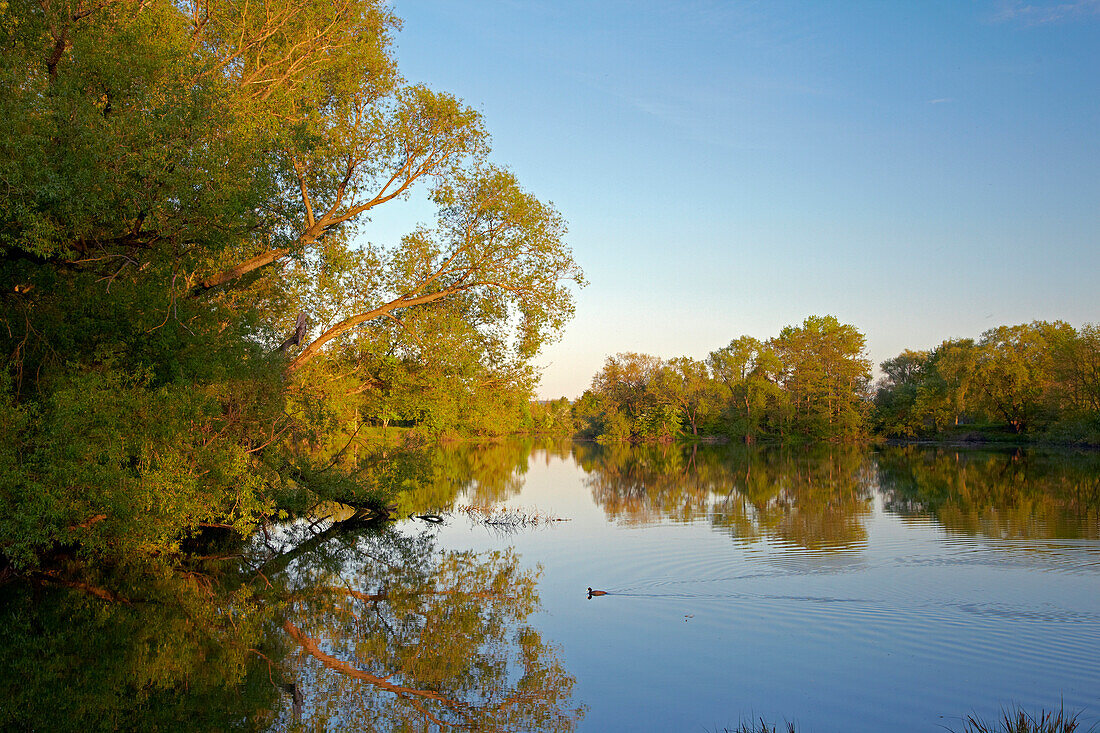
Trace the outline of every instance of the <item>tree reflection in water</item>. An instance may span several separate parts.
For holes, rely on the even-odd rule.
[[[741,446],[612,445],[576,444],[573,450],[594,498],[611,520],[628,523],[706,520],[741,541],[775,540],[816,551],[842,550],[862,545],[867,539],[866,520],[870,517],[876,492],[881,494],[885,511],[903,516],[932,516],[951,532],[996,538],[1067,539],[1100,537],[1100,454],[1012,450],[1008,451],[889,447],[876,451],[855,447],[752,448]]]
[[[865,520],[872,510],[873,485],[869,453],[856,448],[840,447],[780,450],[764,450],[741,447],[710,447],[663,445],[578,445],[576,451],[578,462],[584,467],[594,500],[616,521],[646,523],[668,518],[678,522],[704,519],[741,541],[754,541],[766,537],[816,550],[845,549],[866,541]]]
[[[278,655],[278,642],[264,632],[272,617],[270,605],[246,585],[230,591],[199,568],[177,569],[145,564],[111,569],[66,566],[0,587],[0,730],[96,731],[101,730],[169,730],[192,731],[259,730],[270,724],[280,695],[266,661]]]
[[[530,440],[513,440],[486,444],[458,443],[439,446],[431,455],[428,475],[409,487],[398,499],[398,511],[403,515],[413,511],[443,511],[451,509],[459,496],[463,495],[469,503],[483,506],[502,502],[519,494],[523,487],[529,459],[536,445],[552,449],[553,444],[545,441],[536,444]]]
[[[934,515],[947,530],[961,534],[1000,538],[1059,539],[1100,539],[1100,455],[1094,452],[982,451],[951,449],[919,449],[912,447],[894,447],[881,450],[877,458],[879,480],[886,510],[905,516]]]
[[[430,534],[409,536],[391,530],[356,535],[351,553],[345,539],[342,549],[317,548],[317,563],[295,561],[286,574],[284,630],[298,648],[286,658],[286,670],[302,703],[302,722],[312,729],[407,730],[466,728],[509,731],[573,730],[583,711],[569,706],[574,679],[566,673],[556,653],[525,620],[539,606],[535,573],[521,570],[512,552],[473,553],[438,551]]]
[[[235,568],[216,560],[107,569],[76,565],[0,585],[0,696],[0,729],[99,730],[433,730],[570,731],[584,712],[570,703],[575,680],[564,670],[557,650],[525,622],[539,604],[536,572],[523,570],[513,552],[475,553],[439,551],[431,535],[333,524],[321,532],[302,522],[254,541]]]
[[[523,570],[511,552],[480,554],[440,551],[431,534],[412,534],[329,521],[298,522],[256,537],[246,546],[202,547],[203,557],[148,559],[128,567],[98,567],[58,555],[50,570],[0,584],[0,730],[255,730],[276,729],[407,730],[477,728],[492,730],[572,730],[584,712],[570,701],[575,680],[564,670],[558,653],[526,621],[539,604],[535,573]],[[863,546],[876,494],[887,512],[907,517],[932,516],[950,532],[993,538],[1063,539],[1100,537],[1100,454],[890,448],[875,452],[848,447],[757,449],[740,446],[603,446],[556,443],[543,446],[533,460],[573,459],[584,469],[586,486],[608,517],[617,522],[702,521],[742,542],[769,541],[832,554]],[[516,495],[532,457],[533,443],[501,443],[485,449],[462,444],[424,457],[396,477],[422,487],[408,496],[409,510],[451,507],[459,499],[489,503]]]

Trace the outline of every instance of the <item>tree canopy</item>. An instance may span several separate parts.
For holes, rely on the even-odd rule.
[[[833,316],[811,316],[800,326],[789,326],[764,343],[748,335],[736,338],[701,361],[685,357],[664,360],[650,355],[623,353],[608,358],[589,389],[575,404],[574,413],[582,433],[604,440],[670,440],[683,435],[724,435],[751,443],[758,439],[808,441],[846,441],[864,437],[870,364],[864,355],[864,337],[854,326],[841,324]]]
[[[948,340],[926,352],[907,351],[883,363],[884,375],[878,385],[875,397],[877,428],[887,435],[909,437],[932,435],[945,429],[965,430],[984,425],[999,425],[1015,436],[1038,435],[1061,442],[1096,443],[1100,438],[1100,383],[1097,379],[1100,350],[1095,324],[1076,329],[1064,322],[1038,322],[990,328],[977,339]]]
[[[748,442],[848,442],[878,437],[891,439],[1034,440],[1100,446],[1100,342],[1095,324],[1075,328],[1064,322],[1036,322],[988,329],[977,339],[950,339],[927,351],[907,350],[881,363],[881,374],[873,385],[862,332],[829,316],[811,316],[766,341],[744,335],[709,353],[704,363],[685,356],[666,360],[646,354],[623,353],[608,357],[588,389],[573,405],[572,420],[580,434],[605,442],[716,438]]]
[[[173,552],[184,536],[214,524],[246,533],[260,521],[333,497],[379,509],[389,500],[358,461],[361,426],[396,421],[442,430],[500,431],[504,423],[524,420],[536,374],[530,361],[573,315],[572,287],[583,284],[559,211],[523,188],[513,173],[492,160],[481,114],[451,95],[405,80],[398,69],[392,40],[401,23],[385,2],[108,0],[14,1],[0,7],[0,254],[0,403],[5,434],[0,455],[0,555],[25,568],[64,547],[99,556]],[[398,202],[421,185],[439,214],[395,242],[370,241],[367,224],[374,208]]]

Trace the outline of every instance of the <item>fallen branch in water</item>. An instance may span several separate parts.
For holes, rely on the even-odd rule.
[[[499,506],[494,507],[478,506],[465,506],[456,508],[455,512],[465,514],[470,521],[477,524],[505,529],[515,529],[539,526],[556,522],[570,521],[568,519],[555,517],[536,510]]]

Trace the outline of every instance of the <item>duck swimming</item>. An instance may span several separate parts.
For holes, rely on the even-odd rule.
[[[594,590],[589,586],[587,590],[588,592],[588,598],[590,599],[596,596],[603,596],[608,594],[607,591],[599,590]]]

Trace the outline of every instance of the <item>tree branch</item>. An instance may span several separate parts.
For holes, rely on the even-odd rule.
[[[315,357],[326,343],[365,322],[387,315],[393,310],[431,303],[452,295],[461,289],[446,289],[437,292],[420,295],[402,295],[373,310],[350,317],[331,327],[299,353],[290,363],[285,370],[287,374],[293,373]]]

